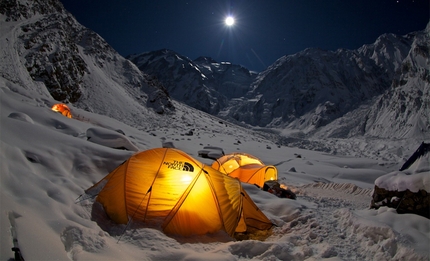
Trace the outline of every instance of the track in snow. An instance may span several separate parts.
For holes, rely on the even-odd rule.
[[[364,189],[352,184],[326,183],[314,183],[293,189],[297,196],[297,201],[308,207],[303,209],[280,227],[275,229],[274,233],[277,238],[275,242],[288,240],[291,244],[289,249],[282,249],[288,251],[288,260],[298,260],[332,258],[336,260],[405,260],[412,257],[416,260],[426,260],[426,258],[418,255],[404,243],[404,237],[396,232],[389,226],[376,226],[370,223],[362,222],[356,211],[369,209],[372,193],[372,189]],[[283,256],[279,254],[272,253],[279,258]]]

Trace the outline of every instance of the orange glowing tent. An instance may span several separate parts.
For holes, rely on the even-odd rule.
[[[72,116],[71,112],[69,108],[66,104],[60,103],[58,104],[54,104],[51,109],[54,111],[58,112],[65,116],[69,118],[72,118]]]
[[[212,167],[213,168],[231,177],[235,177],[244,182],[257,185],[262,189],[264,185],[264,182],[271,180],[277,180],[277,171],[276,167],[269,165],[265,165],[261,160],[256,157],[246,153],[231,153],[223,156],[213,162]]]
[[[150,227],[160,228],[167,234],[186,236],[214,233],[224,230],[228,235],[233,236],[235,232],[248,232],[255,229],[262,230],[267,230],[272,227],[272,223],[256,205],[242,187],[239,180],[227,176],[201,163],[182,151],[172,148],[157,148],[136,153],[96,184],[86,190],[87,194],[93,195],[97,194],[96,201],[102,204],[108,216],[116,223],[125,224],[131,221],[138,222]]]

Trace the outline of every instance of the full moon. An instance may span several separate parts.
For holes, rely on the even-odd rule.
[[[232,16],[228,16],[227,18],[226,16],[225,23],[227,26],[231,26],[233,25],[235,21],[233,17]]]

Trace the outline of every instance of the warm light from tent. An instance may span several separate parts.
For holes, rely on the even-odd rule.
[[[73,118],[72,117],[70,110],[67,105],[63,104],[57,104],[53,105],[51,109],[56,112],[58,112],[65,116],[69,118]]]
[[[183,175],[181,179],[182,182],[185,183],[190,183],[192,181],[192,177],[188,175]]]

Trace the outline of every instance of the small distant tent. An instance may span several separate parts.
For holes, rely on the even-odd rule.
[[[223,156],[213,162],[212,167],[213,168],[231,177],[235,177],[244,182],[257,185],[261,188],[263,188],[264,182],[272,180],[277,180],[277,171],[276,167],[272,166],[268,166],[264,164],[261,160],[254,156],[246,153],[231,153]]]
[[[58,112],[65,116],[69,118],[72,118],[72,116],[71,112],[69,108],[66,104],[60,103],[58,104],[54,104],[51,109],[54,111]]]
[[[233,237],[235,232],[249,232],[255,230],[267,230],[272,227],[272,223],[256,205],[242,187],[239,180],[229,177],[201,163],[182,151],[172,148],[157,148],[133,154],[130,158],[93,186],[86,190],[86,194],[97,195],[96,201],[102,204],[108,216],[115,222],[121,224],[126,224],[131,221],[140,222],[150,227],[159,227],[167,234],[186,236],[214,233],[223,230],[229,235]]]

